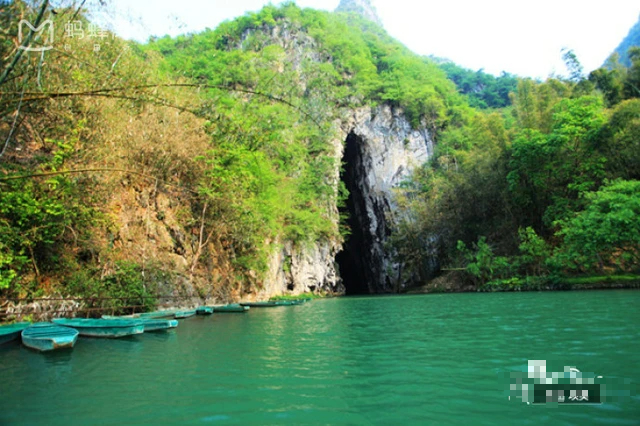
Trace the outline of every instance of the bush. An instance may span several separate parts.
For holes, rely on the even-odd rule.
[[[119,261],[115,263],[113,272],[102,278],[99,278],[99,271],[95,269],[81,269],[73,273],[67,281],[65,289],[75,297],[88,299],[85,303],[85,307],[91,309],[92,314],[99,316],[106,313],[113,314],[126,314],[135,311],[146,311],[154,309],[156,304],[155,290],[157,286],[147,278],[154,275],[152,273],[142,274],[142,269],[137,263],[126,261]]]

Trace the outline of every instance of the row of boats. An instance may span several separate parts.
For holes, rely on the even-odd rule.
[[[246,312],[252,307],[266,307],[291,306],[305,303],[308,299],[299,300],[283,301],[253,302],[213,306],[204,306],[191,310],[166,310],[122,316],[103,315],[101,319],[57,318],[49,322],[34,323],[24,322],[0,326],[0,344],[21,338],[24,345],[28,347],[42,352],[65,348],[73,348],[79,336],[106,338],[117,338],[149,332],[168,330],[178,327],[178,319],[183,319],[198,315],[211,315],[215,312],[225,313]]]

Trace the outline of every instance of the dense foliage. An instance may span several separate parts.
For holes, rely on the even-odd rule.
[[[472,107],[481,109],[494,108],[503,108],[511,105],[510,97],[510,93],[514,93],[519,79],[514,75],[504,72],[498,77],[486,73],[482,70],[474,71],[459,66],[452,62],[444,61],[439,65],[446,73],[448,78],[456,84],[458,91],[468,97],[469,103]]]
[[[140,205],[131,193],[141,196],[176,193],[197,207],[198,200],[188,196],[188,190],[176,184],[189,185],[197,172],[192,157],[185,163],[200,140],[182,129],[189,126],[196,129],[199,124],[185,114],[176,120],[175,110],[189,109],[191,93],[180,94],[167,88],[160,94],[156,85],[168,83],[158,73],[159,59],[151,57],[142,58],[128,43],[88,23],[82,10],[60,4],[55,16],[47,9],[48,2],[13,1],[0,3],[0,26],[4,29],[0,41],[0,54],[3,59],[0,81],[0,249],[0,295],[29,298],[58,294],[95,298],[86,308],[97,306],[117,308],[130,304],[145,306],[153,304],[154,284],[150,277],[162,275],[169,265],[154,261],[147,236],[137,232],[150,226],[150,221],[136,221],[134,209]],[[36,26],[45,18],[55,20],[54,47],[48,51],[36,52],[20,49],[20,43],[36,48],[52,41],[39,34],[31,39],[18,37],[18,21],[26,18]],[[83,31],[83,38],[65,30],[67,23],[73,23],[77,32]],[[162,145],[163,136],[175,139],[172,146]],[[142,216],[149,217],[151,206],[148,198]],[[121,230],[131,224],[126,241]],[[188,212],[184,217],[187,225],[192,218]],[[137,250],[127,249],[135,240]],[[169,128],[171,121],[178,121],[177,126]],[[99,35],[89,36],[90,28]]]
[[[550,79],[542,83],[522,78],[512,96],[513,106],[497,112],[472,112],[462,126],[448,128],[443,134],[433,159],[415,174],[398,196],[403,218],[392,240],[400,261],[405,263],[411,277],[422,281],[428,278],[430,259],[436,256],[447,269],[461,267],[474,285],[505,288],[555,286],[562,281],[559,277],[577,274],[638,273],[639,267],[640,236],[638,232],[639,174],[639,155],[640,93],[625,88],[634,88],[640,65],[640,55],[633,48],[630,53],[633,62],[630,68],[598,69],[585,79],[580,73],[581,67],[570,51],[565,55],[574,71],[568,80]]]
[[[327,215],[336,199],[334,175],[338,168],[330,130],[333,120],[339,118],[340,108],[384,102],[403,108],[414,126],[428,126],[436,135],[456,120],[464,106],[463,100],[445,74],[432,61],[415,56],[374,24],[354,14],[331,14],[309,9],[300,9],[291,2],[278,8],[271,6],[198,34],[152,40],[144,50],[158,52],[166,58],[167,72],[206,85],[208,98],[215,109],[215,120],[210,121],[207,130],[215,143],[203,159],[207,165],[207,178],[200,187],[200,191],[208,196],[219,222],[226,221],[234,230],[234,239],[243,243],[238,245],[238,261],[249,269],[264,270],[266,257],[260,241],[272,241],[282,237],[298,242],[338,237],[334,217]],[[292,101],[286,103],[273,103],[273,98]]]
[[[418,280],[428,279],[434,256],[443,264],[463,266],[477,285],[506,280],[517,286],[531,277],[598,271],[636,271],[638,263],[638,185],[640,165],[640,50],[630,50],[631,65],[627,68],[614,62],[583,79],[576,58],[567,53],[575,71],[567,82],[553,79],[541,83],[506,75],[494,77],[414,55],[375,24],[353,14],[319,12],[289,3],[268,7],[198,34],[154,39],[143,45],[129,44],[102,30],[98,50],[94,38],[76,37],[64,28],[91,27],[81,10],[56,4],[56,48],[39,55],[21,50],[16,22],[25,17],[37,24],[49,11],[27,1],[0,2],[0,54],[3,59],[0,81],[0,290],[6,296],[30,297],[56,293],[93,297],[92,307],[122,309],[128,304],[151,305],[154,292],[172,293],[179,282],[206,295],[226,297],[259,286],[268,268],[269,255],[286,241],[302,246],[320,240],[342,241],[337,208],[346,193],[339,181],[339,145],[334,125],[349,108],[384,103],[403,109],[414,128],[426,127],[437,142],[436,155],[398,191],[399,221],[390,244],[408,277]],[[47,41],[37,37],[28,41],[38,47]]]
[[[3,65],[1,112],[4,147],[0,159],[0,289],[5,295],[30,296],[56,292],[82,294],[94,297],[122,296],[122,286],[109,285],[126,264],[126,277],[134,294],[150,285],[146,280],[131,279],[138,273],[147,278],[163,268],[180,270],[191,282],[201,280],[204,294],[215,290],[227,295],[239,283],[259,284],[266,270],[268,255],[286,240],[300,245],[323,239],[341,240],[337,206],[346,194],[340,183],[334,122],[341,117],[343,108],[385,102],[404,109],[415,127],[426,126],[437,136],[460,119],[466,102],[435,62],[415,56],[374,24],[352,14],[334,14],[299,8],[292,3],[265,8],[196,35],[155,39],[144,45],[129,45],[103,30],[98,50],[94,38],[73,36],[91,27],[81,11],[60,4],[55,15],[31,2],[18,1],[1,5],[2,27],[9,29],[2,39],[2,57],[12,61]],[[25,17],[35,22],[41,13],[56,20],[56,48],[43,54],[26,54],[18,48],[17,17]],[[37,45],[47,42],[37,36],[32,42]]]

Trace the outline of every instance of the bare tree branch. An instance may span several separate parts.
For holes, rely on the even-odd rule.
[[[305,111],[300,107],[285,99],[265,93],[249,89],[217,85],[186,83],[164,83],[162,84],[152,84],[124,87],[98,89],[82,91],[68,92],[24,92],[28,97],[24,102],[32,102],[41,100],[61,98],[90,96],[105,97],[114,97],[142,101],[146,99],[140,99],[125,95],[113,95],[118,92],[137,91],[161,88],[194,88],[215,89],[250,94],[265,98],[272,101],[281,103],[299,111],[321,129],[322,127],[319,122],[309,113]],[[165,106],[169,106],[193,113],[197,115],[195,111],[182,107],[167,103],[161,103]],[[0,92],[0,95],[17,95],[17,92]],[[7,104],[16,103],[13,99],[2,103]]]
[[[23,90],[20,101],[18,105],[18,107],[16,111],[14,121],[6,140],[3,148],[0,152],[0,159],[4,154],[5,152],[9,142],[15,130],[16,126],[20,113],[20,109],[22,105],[22,101],[24,96],[24,90]]]

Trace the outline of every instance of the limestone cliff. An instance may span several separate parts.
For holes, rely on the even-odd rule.
[[[311,291],[324,291],[334,293],[381,293],[397,291],[401,285],[399,265],[394,263],[387,244],[393,225],[394,191],[414,168],[426,162],[433,152],[433,141],[429,132],[425,127],[414,129],[402,110],[385,104],[373,107],[364,101],[359,105],[335,111],[334,138],[331,143],[336,164],[332,177],[337,191],[338,180],[342,179],[350,194],[343,213],[348,214],[351,236],[345,241],[324,240],[299,246],[287,241],[275,241],[266,278],[256,298],[263,298],[282,293],[298,294]],[[318,54],[317,44],[306,32],[284,25],[270,30],[270,42],[286,48],[288,62],[297,66],[305,61],[331,61],[330,57]],[[332,206],[331,212],[337,225],[338,217],[337,206]],[[342,163],[343,173],[338,167]]]
[[[369,20],[381,26],[382,26],[382,22],[377,13],[375,7],[371,4],[370,0],[342,0],[336,10],[336,12],[347,12],[356,13]]]
[[[285,292],[300,293],[319,290],[337,293],[383,293],[396,291],[402,283],[398,282],[400,266],[393,262],[390,251],[386,245],[391,232],[394,207],[394,191],[415,167],[427,162],[433,151],[433,141],[427,129],[413,129],[401,110],[382,105],[377,107],[363,106],[354,110],[343,110],[343,119],[337,123],[339,138],[335,141],[336,155],[342,159],[344,171],[341,176],[350,194],[345,211],[349,216],[351,235],[344,243],[321,241],[306,247],[297,247],[287,242],[273,254],[267,279],[259,296],[266,296]]]
[[[387,242],[393,225],[394,199],[393,191],[407,178],[413,169],[427,161],[433,152],[433,141],[426,129],[413,129],[401,110],[384,105],[374,108],[366,106],[351,112],[350,116],[343,124],[343,132],[345,136],[344,165],[343,179],[350,193],[347,206],[352,234],[338,258],[343,279],[347,280],[349,292],[381,293],[397,291],[401,284],[399,280],[399,265],[394,263]]]

